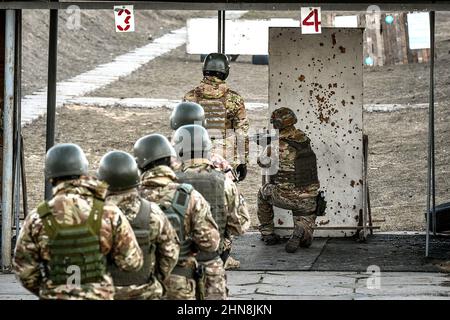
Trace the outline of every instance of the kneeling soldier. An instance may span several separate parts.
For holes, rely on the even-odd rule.
[[[142,171],[140,193],[145,199],[158,203],[177,231],[181,243],[178,263],[169,277],[164,283],[167,290],[166,299],[196,299],[196,292],[198,299],[204,299],[204,279],[201,275],[194,255],[198,250],[206,252],[215,252],[219,246],[220,238],[217,225],[212,217],[208,203],[191,185],[178,183],[176,176],[170,167],[171,157],[175,156],[174,150],[167,138],[157,133],[140,138],[134,145],[134,154],[139,167]]]
[[[16,274],[24,287],[42,299],[113,299],[114,291],[113,281],[106,268],[106,258],[109,257],[121,270],[132,271],[140,270],[143,263],[143,255],[130,225],[121,211],[113,204],[105,204],[106,184],[87,176],[88,162],[82,149],[74,144],[59,144],[48,150],[45,162],[46,178],[53,184],[53,199],[43,202],[27,216],[17,242],[13,266]]]
[[[117,205],[126,216],[132,227],[144,255],[144,265],[139,272],[123,272],[113,264],[108,265],[116,288],[115,299],[160,299],[163,294],[163,287],[161,283],[165,281],[177,263],[179,251],[179,243],[176,232],[157,204],[147,201],[139,196],[137,188],[140,182],[138,167],[133,157],[126,152],[118,151],[112,151],[102,157],[98,171],[98,178],[108,183],[107,201]]]

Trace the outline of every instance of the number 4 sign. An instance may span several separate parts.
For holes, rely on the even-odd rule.
[[[115,26],[116,32],[134,32],[134,18],[133,5],[124,5],[122,6],[114,6]]]
[[[301,10],[301,30],[302,34],[312,34],[321,33],[321,14],[320,7],[302,7]]]

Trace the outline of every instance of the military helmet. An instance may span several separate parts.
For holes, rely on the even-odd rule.
[[[130,189],[138,186],[140,181],[139,172],[136,162],[130,154],[122,151],[111,151],[104,155],[100,161],[100,164],[97,173],[98,178],[109,184],[108,190],[112,191],[118,191]]]
[[[203,75],[206,76],[208,71],[217,72],[222,74],[223,75],[222,80],[224,80],[228,77],[230,68],[228,58],[225,54],[219,53],[211,53],[206,56],[206,57],[204,61],[203,68]]]
[[[282,129],[293,125],[297,123],[297,117],[291,109],[284,107],[276,109],[272,112],[271,116],[270,123],[272,123],[275,129]]]
[[[177,130],[179,127],[190,124],[196,124],[200,125],[201,124],[204,128],[206,125],[205,113],[202,106],[196,103],[192,102],[180,102],[174,109],[170,117],[170,125],[173,130]]]
[[[197,125],[186,125],[177,129],[174,134],[173,140],[175,149],[177,154],[180,158],[184,160],[192,158],[192,153],[196,154],[197,158],[207,157],[208,153],[212,148],[212,144],[211,140],[207,131],[204,127]]]
[[[137,164],[140,169],[144,169],[147,165],[154,161],[169,157],[176,157],[175,151],[169,141],[165,136],[158,134],[151,134],[140,138],[137,140],[134,146],[134,154]]]
[[[70,143],[62,143],[54,146],[47,151],[45,161],[45,170],[46,178],[49,179],[68,176],[77,176],[86,175],[88,172],[88,166],[89,164],[84,152],[78,145]]]

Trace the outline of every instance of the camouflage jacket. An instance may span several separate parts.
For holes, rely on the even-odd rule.
[[[217,250],[220,242],[220,237],[218,227],[211,214],[209,205],[203,197],[197,191],[193,190],[191,194],[190,200],[184,220],[185,234],[190,235],[193,241],[199,250],[212,252]],[[162,205],[168,206],[171,204],[177,189],[179,185],[176,181],[176,175],[168,166],[158,166],[143,173],[141,179],[140,195],[146,199]],[[196,264],[194,257],[185,263],[192,266]]]
[[[161,286],[154,283],[158,281],[163,282],[170,274],[177,263],[179,251],[179,241],[176,232],[165,215],[156,203],[151,202],[151,210],[149,230],[150,230],[150,242],[156,246],[156,254],[157,258],[153,266],[156,276],[149,284],[139,285],[134,285],[127,287],[117,287],[118,296],[125,298],[130,297],[142,299],[156,299],[162,296]],[[107,195],[107,201],[118,206],[125,215],[130,223],[134,220],[139,212],[141,204],[141,199],[136,188],[131,190]]]
[[[45,267],[51,259],[49,247],[49,238],[46,234],[42,220],[35,209],[26,217],[16,245],[13,267],[17,277],[25,288],[44,299],[113,299],[114,291],[112,280],[109,274],[105,274],[102,281],[98,283],[83,284],[79,286],[67,285],[53,285],[45,273]],[[104,206],[100,234],[100,246],[102,254],[109,255],[118,267],[126,271],[135,271],[141,269],[143,262],[143,256],[131,227],[124,215],[115,205],[106,202]],[[53,188],[53,197],[48,203],[57,222],[72,225],[82,223],[86,221],[91,211],[94,196],[101,199],[105,199],[107,185],[91,177],[81,177],[80,179],[61,182]]]
[[[244,101],[242,97],[236,92],[229,88],[225,81],[213,76],[206,76],[197,87],[185,94],[183,100],[186,101],[198,102],[203,99],[208,100],[220,100],[224,101],[226,112],[226,121],[225,125],[226,129],[233,129],[236,136],[237,142],[242,141],[245,142],[245,158],[248,162],[248,156],[249,144],[248,139],[249,121],[247,117]],[[232,151],[228,150],[220,153],[230,162],[235,162],[238,155],[233,158],[228,154]],[[231,141],[230,138],[227,138],[225,143],[230,145]],[[235,147],[234,153],[238,147]],[[232,142],[236,142],[234,138]],[[227,151],[227,155],[223,154]]]
[[[265,162],[264,168],[275,164],[273,159],[278,159],[277,165],[279,170],[286,171],[295,171],[295,161],[297,156],[295,148],[287,143],[285,139],[297,142],[303,142],[309,140],[305,133],[294,126],[290,126],[279,131],[278,148],[273,148],[271,145],[266,147],[261,156],[267,156],[267,158],[273,161]],[[299,190],[293,183],[281,183],[276,185],[277,189],[289,191],[296,190],[297,193],[308,195],[311,194],[316,194],[320,186],[319,184],[312,184]],[[259,158],[257,163],[260,163]]]
[[[224,189],[225,191],[225,200],[224,207],[227,214],[226,233],[228,235],[240,235],[246,232],[250,226],[250,217],[246,208],[246,204],[242,197],[240,197],[236,184],[226,176]],[[181,170],[184,172],[205,172],[211,169],[217,170],[209,159],[193,159],[183,163]],[[241,205],[246,209],[242,211]]]

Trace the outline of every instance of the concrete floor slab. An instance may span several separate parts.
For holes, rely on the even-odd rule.
[[[239,237],[237,237],[233,244],[233,256],[241,262],[240,270],[273,270],[277,271],[298,270],[309,270],[321,252],[328,239],[316,239],[310,248],[299,250],[293,254],[287,253],[284,249],[284,244],[280,244],[272,246],[266,246],[260,239],[260,234],[256,232],[251,232]]]

